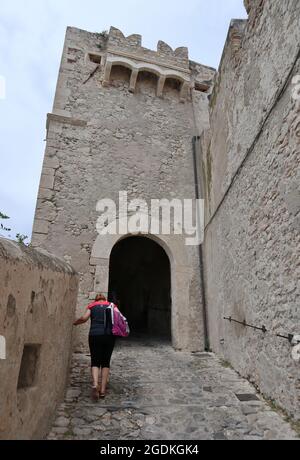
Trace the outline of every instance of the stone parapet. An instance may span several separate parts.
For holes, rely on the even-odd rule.
[[[6,353],[0,357],[1,402],[0,407],[0,440],[31,439],[42,439],[46,434],[55,414],[56,407],[64,397],[68,377],[70,356],[72,348],[72,327],[75,311],[78,288],[78,279],[74,270],[63,261],[43,251],[36,251],[8,240],[0,239],[0,335],[6,344]],[[45,232],[44,224],[36,222],[40,231]]]

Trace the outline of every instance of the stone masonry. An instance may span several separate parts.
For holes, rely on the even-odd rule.
[[[299,139],[300,105],[292,96],[295,89],[293,78],[300,73],[299,47],[300,39],[300,3],[295,0],[283,1],[252,1],[246,3],[250,9],[248,21],[232,21],[210,103],[210,130],[204,133],[199,151],[203,166],[202,180],[206,185],[206,231],[204,248],[207,306],[211,346],[214,351],[229,361],[239,373],[253,382],[264,394],[297,418],[300,418],[300,363],[292,358],[292,347],[289,341],[275,336],[300,333],[300,298],[299,269],[300,243],[299,237],[300,209],[299,170],[300,148]],[[260,327],[265,326],[270,333],[263,333],[222,319],[230,316],[236,320]]]

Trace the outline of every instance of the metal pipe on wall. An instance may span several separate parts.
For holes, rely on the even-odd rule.
[[[204,269],[204,261],[203,248],[201,243],[198,247],[199,254],[200,272],[200,279],[202,295],[203,305],[203,321],[204,329],[205,351],[211,351],[210,347],[210,343],[208,323],[207,305],[206,296],[205,284]],[[203,197],[200,191],[201,188],[199,182],[199,178],[197,160],[197,144],[200,140],[200,136],[194,136],[192,140],[193,162],[194,171],[195,187],[195,193],[197,201]]]

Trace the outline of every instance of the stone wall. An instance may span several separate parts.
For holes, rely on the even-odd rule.
[[[299,283],[299,212],[300,208],[299,175],[299,103],[292,99],[292,77],[300,73],[299,51],[300,35],[300,3],[296,0],[247,2],[250,20],[232,22],[211,100],[210,113],[210,129],[202,138],[202,162],[207,204],[205,254],[205,273],[211,345],[214,351],[226,358],[240,373],[255,383],[264,394],[299,418],[299,363],[293,360],[289,341],[225,321],[224,316],[261,327],[263,325],[274,334],[300,334]]]
[[[14,440],[19,439],[41,439],[46,435],[49,427],[53,421],[57,404],[63,399],[68,376],[72,337],[72,324],[76,303],[78,284],[77,276],[71,267],[55,257],[19,245],[13,242],[0,239],[0,335],[6,339],[6,359],[0,361],[1,402],[0,407],[0,439]]]
[[[110,253],[118,239],[112,242],[101,240],[97,246],[96,224],[99,214],[96,210],[98,199],[109,198],[118,203],[119,191],[127,191],[129,200],[142,197],[149,204],[151,199],[196,198],[193,171],[192,136],[208,126],[208,103],[207,94],[200,92],[192,104],[191,92],[198,93],[193,87],[194,81],[207,81],[208,89],[214,75],[213,69],[193,63],[190,70],[187,49],[179,49],[173,52],[166,44],[159,43],[157,52],[142,48],[139,36],[124,37],[120,31],[112,28],[108,37],[68,27],[53,111],[48,117],[47,144],[33,232],[33,245],[44,248],[68,260],[80,274],[80,290],[78,302],[78,314],[98,290],[107,291]],[[173,305],[172,325],[174,347],[182,349],[203,349],[202,301],[199,266],[199,256],[197,248],[184,246],[184,237],[175,235],[167,238],[155,240],[167,251],[172,267]],[[173,75],[186,85],[189,81],[188,92],[183,94],[171,78],[164,81],[166,75]],[[79,332],[78,349],[86,345],[86,329]]]

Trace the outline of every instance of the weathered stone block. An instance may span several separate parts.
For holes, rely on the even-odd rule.
[[[43,169],[42,174],[48,176],[52,177],[53,176],[54,178],[55,173],[55,169],[47,167],[44,166]]]
[[[45,175],[43,174],[41,178],[40,187],[46,189],[53,189],[54,185],[54,180],[55,180],[54,176]]]
[[[39,193],[39,198],[42,200],[49,200],[51,199],[53,195],[53,191],[49,189],[40,188]]]
[[[46,168],[54,169],[58,169],[60,165],[58,158],[54,157],[50,158],[51,157],[45,157],[44,166]]]
[[[47,221],[36,219],[34,223],[33,232],[33,233],[42,234],[47,234],[49,229],[49,222]]]

